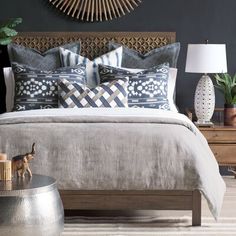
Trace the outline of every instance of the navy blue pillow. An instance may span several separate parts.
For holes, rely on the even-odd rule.
[[[16,63],[12,63],[12,68],[14,73],[15,83],[15,91],[14,106],[13,111],[21,111],[28,110],[37,109],[58,108],[58,83],[59,79],[66,79],[71,81],[75,81],[81,84],[85,84],[85,65],[78,65],[74,67],[69,67],[59,68],[53,71],[46,71],[40,70]]]
[[[8,45],[8,52],[11,63],[16,62],[14,63],[23,64],[37,69],[44,70],[54,70],[57,68],[62,67],[60,58],[59,47],[52,48],[42,53],[38,51],[35,49],[12,43]],[[80,42],[75,42],[67,44],[60,46],[61,47],[67,49],[75,53],[80,53]]]
[[[131,68],[133,68],[148,69],[155,66],[166,63],[169,63],[169,66],[175,68],[177,67],[177,63],[180,50],[180,43],[175,43],[171,44],[152,50],[144,55],[132,49],[128,48],[123,45],[117,43],[111,42],[109,44],[109,50],[113,50],[121,46],[123,46],[122,64],[122,67]]]
[[[128,103],[129,107],[135,107],[154,108],[159,109],[170,110],[170,108],[167,93],[168,95],[168,84],[169,68],[168,64],[164,64],[136,73],[131,72],[126,69],[111,67],[112,66],[99,65],[99,70],[100,78],[101,82],[105,82],[113,80],[123,79],[125,78],[129,79],[128,94]]]

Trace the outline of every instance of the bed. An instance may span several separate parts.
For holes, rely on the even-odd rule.
[[[219,173],[218,165],[205,139],[188,118],[175,112],[141,108],[97,109],[85,108],[83,109],[59,109],[37,110],[7,113],[0,115],[0,149],[12,156],[27,151],[33,140],[37,145],[37,156],[32,164],[33,173],[51,175],[57,179],[63,203],[65,209],[98,210],[110,209],[188,210],[192,210],[192,226],[201,226],[201,193],[207,200],[211,211],[216,219],[219,215],[225,190],[225,185]],[[89,33],[56,33],[22,33],[15,38],[15,42],[43,51],[49,48],[68,42],[82,40],[82,53],[94,57],[107,51],[107,42],[111,40],[122,43],[143,53],[155,48],[175,41],[175,33],[143,32]]]

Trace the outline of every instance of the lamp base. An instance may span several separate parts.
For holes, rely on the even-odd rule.
[[[214,125],[214,123],[210,121],[203,121],[205,122],[201,121],[197,121],[193,123],[195,124],[195,125],[199,127],[213,127]]]
[[[194,102],[194,106],[196,115],[198,121],[196,122],[200,125],[207,124],[207,125],[211,124],[211,119],[213,115],[215,106],[215,95],[214,86],[211,79],[208,75],[203,75],[199,81],[195,92]]]

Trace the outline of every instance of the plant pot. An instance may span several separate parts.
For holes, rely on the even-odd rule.
[[[236,126],[236,104],[234,105],[229,104],[225,104],[224,109],[224,125],[229,126]]]

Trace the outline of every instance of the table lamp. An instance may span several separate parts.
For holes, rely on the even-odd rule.
[[[189,44],[188,46],[186,64],[185,72],[190,73],[202,73],[203,75],[199,81],[195,91],[194,104],[195,113],[197,118],[196,125],[212,125],[211,119],[213,115],[215,106],[215,93],[213,84],[211,78],[206,74],[211,73],[227,73],[226,44],[208,44],[208,41],[206,41],[206,44]]]

